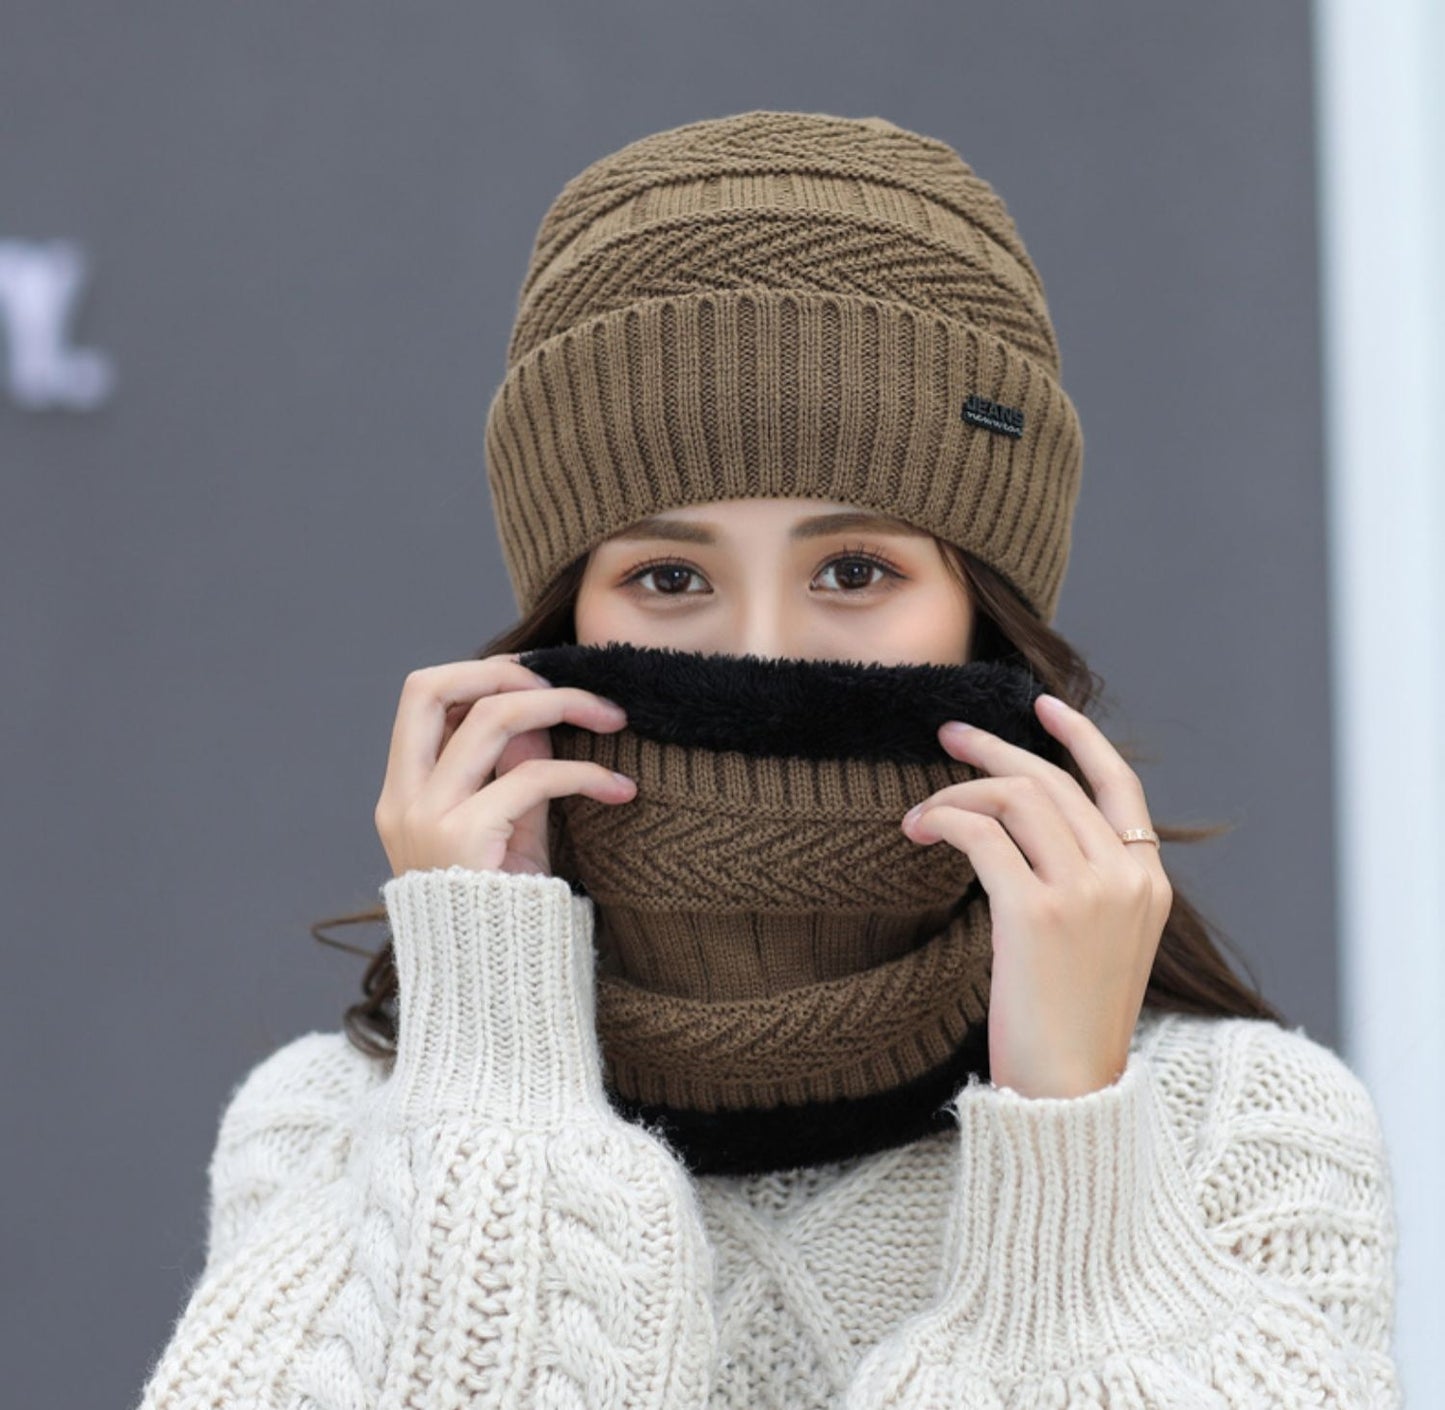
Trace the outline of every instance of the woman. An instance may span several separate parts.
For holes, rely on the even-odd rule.
[[[1398,1406],[1391,1352],[1394,1229],[1388,1166],[1371,1100],[1351,1071],[1236,979],[1165,872],[1139,778],[1087,714],[1093,675],[1050,625],[1063,576],[1083,448],[1038,277],[1000,200],[948,146],[880,119],[753,111],[655,133],[595,163],[566,185],[540,227],[487,437],[489,477],[504,555],[523,618],[473,659],[413,671],[403,687],[375,821],[394,874],[381,889],[390,934],[342,1031],[305,1034],[256,1066],[228,1103],[215,1149],[207,1267],[145,1389],[145,1404],[903,1407],[1034,1405]]]

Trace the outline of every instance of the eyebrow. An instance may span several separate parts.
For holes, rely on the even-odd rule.
[[[819,515],[793,525],[790,536],[794,540],[808,539],[846,530],[870,531],[878,533],[912,537],[931,537],[928,531],[893,517],[858,511],[850,511]],[[716,538],[711,525],[653,516],[637,521],[610,537],[615,542],[658,539],[714,545]]]

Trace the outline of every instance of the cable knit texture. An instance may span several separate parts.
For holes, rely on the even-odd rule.
[[[317,1410],[459,1406],[920,1410],[947,1407],[1399,1407],[1391,1350],[1395,1229],[1389,1168],[1374,1107],[1362,1083],[1336,1055],[1303,1034],[1262,1021],[1143,1013],[1125,1071],[1113,1086],[1075,1098],[1034,1100],[974,1079],[954,1097],[957,1126],[880,1154],[765,1176],[690,1178],[658,1134],[620,1118],[605,1101],[594,1025],[593,905],[560,878],[452,868],[409,872],[384,884],[399,977],[399,1043],[394,1063],[367,1058],[339,1032],[306,1033],[250,1070],[226,1103],[211,1161],[207,1261],[143,1387],[142,1410],[248,1406]]]

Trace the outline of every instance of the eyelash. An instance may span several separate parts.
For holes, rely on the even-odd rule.
[[[846,548],[820,565],[819,572],[841,562],[863,561],[877,567],[890,578],[901,579],[904,575],[897,566],[877,552],[861,545]],[[651,571],[666,566],[684,569],[700,577],[701,573],[690,565],[674,558],[661,557],[647,560],[632,569],[622,583],[622,587],[633,587]],[[844,595],[859,596],[885,586],[882,581],[860,588],[840,589]],[[648,594],[660,597],[683,597],[696,594],[684,590],[674,592],[652,592]]]

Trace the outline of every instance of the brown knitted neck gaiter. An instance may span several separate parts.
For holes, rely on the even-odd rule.
[[[899,820],[913,804],[981,772],[947,755],[936,736],[939,723],[961,717],[1043,754],[1055,746],[1031,713],[1039,685],[1024,667],[988,661],[961,665],[887,665],[695,653],[611,643],[547,647],[523,653],[522,661],[556,685],[578,685],[618,701],[629,713],[625,729],[604,734],[566,724],[551,727],[554,757],[593,760],[636,779],[637,795],[622,805],[570,794],[552,803],[551,867],[594,901],[598,958],[596,1021],[609,1093],[624,1111],[658,1124],[695,1171],[783,1168],[911,1140],[956,1086],[961,1053],[970,1071],[986,1071],[985,1019],[992,958],[987,898],[966,855],[945,841],[922,847],[902,834]]]

